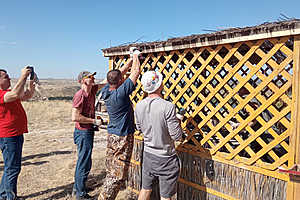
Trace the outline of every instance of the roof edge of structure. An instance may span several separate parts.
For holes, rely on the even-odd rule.
[[[107,57],[122,55],[129,55],[129,49],[131,46],[135,46],[141,49],[145,53],[149,53],[167,51],[208,46],[230,43],[240,42],[244,41],[257,40],[265,38],[281,37],[283,36],[296,35],[300,34],[300,19],[292,19],[294,20],[283,21],[281,22],[265,23],[257,26],[241,28],[233,28],[220,31],[212,33],[204,34],[200,34],[183,37],[172,38],[165,41],[139,43],[135,43],[108,48],[102,49],[103,55]]]

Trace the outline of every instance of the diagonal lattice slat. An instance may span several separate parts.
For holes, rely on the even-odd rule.
[[[164,97],[175,104],[177,108],[186,108],[186,113],[182,125],[186,133],[185,137],[186,141],[180,148],[195,152],[199,152],[205,149],[213,156],[221,157],[226,160],[235,160],[247,166],[257,166],[269,170],[274,170],[281,166],[287,167],[290,148],[292,90],[293,70],[293,37],[275,38],[205,47],[145,54],[145,59],[141,66],[142,74],[149,70],[159,70],[164,76]],[[137,87],[131,97],[134,105],[146,96],[141,87],[139,78]],[[129,56],[117,56],[112,58],[113,62],[113,68],[119,68],[127,62]]]

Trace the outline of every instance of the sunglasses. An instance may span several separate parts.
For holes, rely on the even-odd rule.
[[[82,78],[84,79],[86,79],[90,78],[91,79],[95,79],[94,76],[95,75],[89,75],[84,77]]]

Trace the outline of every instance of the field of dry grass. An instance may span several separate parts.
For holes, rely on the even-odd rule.
[[[29,133],[25,134],[23,153],[22,170],[18,180],[18,195],[29,200],[66,200],[73,199],[71,195],[74,179],[74,173],[76,162],[76,147],[73,142],[73,135],[74,125],[71,121],[71,101],[64,101],[60,100],[48,101],[38,101],[22,102],[27,114],[28,120]],[[105,163],[106,130],[96,131],[93,154],[93,163],[91,172],[87,184],[87,186],[93,190],[89,193],[97,199],[99,192],[105,176],[105,170],[104,161]],[[72,95],[76,90],[73,88],[78,88],[78,84],[67,85],[65,81],[59,82],[50,79],[50,83],[42,85],[44,94],[55,96],[64,96]],[[119,200],[125,200],[127,195],[127,191],[122,191],[117,198]],[[0,174],[2,177],[3,165],[3,160],[1,155],[0,166]],[[63,87],[68,88],[65,93]]]

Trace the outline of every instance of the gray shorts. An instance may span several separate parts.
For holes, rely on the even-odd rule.
[[[160,196],[165,198],[169,198],[173,196],[176,192],[177,186],[177,181],[179,176],[180,170],[180,163],[179,159],[177,155],[175,155],[171,157],[159,157],[155,155],[150,153],[144,152],[143,156],[142,173],[142,188],[148,190],[152,189],[153,180],[158,177],[159,182],[160,192]]]

